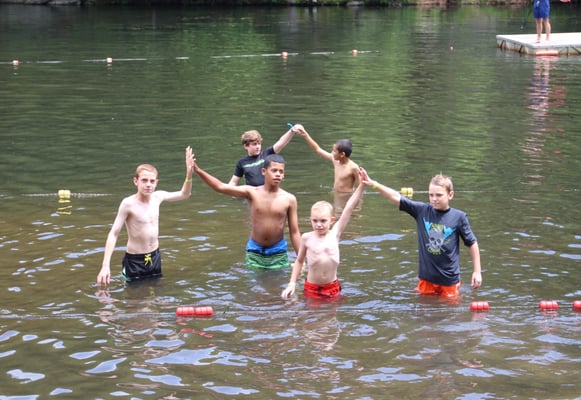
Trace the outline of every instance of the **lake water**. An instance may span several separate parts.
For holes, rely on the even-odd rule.
[[[572,308],[573,301],[581,299],[581,219],[577,216],[581,144],[579,137],[581,90],[580,57],[538,58],[497,50],[495,34],[534,33],[534,22],[526,9],[485,7],[374,9],[357,8],[183,9],[178,10],[63,8],[0,5],[0,256],[0,399],[88,398],[175,399],[385,399],[575,399],[581,391],[581,314]],[[135,191],[131,179],[137,163],[153,163],[160,170],[160,189],[177,190],[184,180],[184,147],[191,145],[201,166],[226,182],[243,150],[238,139],[244,130],[259,129],[270,146],[287,128],[287,122],[300,123],[328,150],[338,138],[354,141],[353,159],[368,170],[373,178],[394,188],[413,187],[415,199],[425,199],[429,178],[440,171],[453,176],[456,192],[452,205],[467,212],[481,248],[483,288],[470,289],[471,262],[466,248],[461,251],[464,284],[459,305],[415,294],[417,263],[415,223],[371,190],[353,217],[341,242],[343,299],[335,303],[311,304],[301,294],[291,303],[279,299],[290,271],[251,272],[244,267],[244,247],[249,231],[246,203],[214,192],[194,177],[193,195],[188,201],[162,205],[160,223],[164,278],[127,287],[118,276],[126,238],[123,231],[112,261],[113,279],[108,291],[98,291],[95,282],[101,264],[105,239],[121,199]],[[315,155],[298,136],[282,152],[288,168],[283,187],[298,196],[301,231],[309,230],[309,208],[316,200],[343,201],[331,192],[333,167]],[[555,3],[551,15],[553,33],[581,31],[581,11],[578,5]],[[176,318],[177,306],[213,306],[214,316],[203,318]],[[558,312],[539,312],[540,300],[557,300]],[[472,301],[488,301],[489,312],[470,312]],[[60,199],[58,190],[70,190],[71,199]]]

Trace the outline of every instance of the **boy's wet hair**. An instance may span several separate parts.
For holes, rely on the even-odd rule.
[[[312,212],[316,210],[324,210],[326,209],[330,216],[333,217],[334,215],[334,207],[331,203],[327,201],[321,200],[322,201],[318,201],[312,205],[311,209],[311,213]]]
[[[253,143],[253,142],[257,142],[261,143],[263,139],[259,131],[255,130],[251,130],[244,132],[241,137],[241,140],[243,145],[247,145]]]
[[[134,178],[139,178],[140,173],[144,171],[147,171],[153,173],[156,177],[157,180],[158,176],[158,171],[153,165],[149,164],[141,164],[137,166],[135,173]]]
[[[350,157],[350,156],[352,152],[352,144],[351,140],[345,139],[340,139],[342,140],[338,140],[335,144],[338,151],[344,153],[346,157]]]
[[[429,184],[442,187],[449,193],[453,191],[453,185],[451,177],[448,176],[440,173],[432,177]]]
[[[265,160],[263,168],[268,169],[269,165],[273,162],[284,164],[285,164],[285,161],[283,157],[279,154],[271,154],[265,158]]]

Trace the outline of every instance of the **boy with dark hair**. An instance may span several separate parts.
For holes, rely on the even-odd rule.
[[[299,135],[303,136],[313,151],[321,157],[332,162],[334,167],[334,181],[333,188],[336,193],[352,193],[359,184],[359,167],[355,162],[351,160],[352,144],[350,140],[344,139],[336,141],[331,152],[322,149],[317,143],[309,134],[302,125],[298,124],[294,127]]]
[[[280,187],[285,171],[285,162],[282,156],[276,154],[266,157],[261,171],[265,181],[263,185],[257,187],[248,185],[236,186],[225,183],[201,169],[194,158],[194,172],[212,189],[220,193],[248,200],[250,207],[252,228],[246,247],[246,266],[270,269],[280,268],[289,266],[286,240],[284,236],[285,226],[288,222],[290,238],[294,249],[298,252],[300,240],[296,197]]]

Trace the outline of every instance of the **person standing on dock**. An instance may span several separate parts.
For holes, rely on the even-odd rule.
[[[545,28],[546,40],[549,41],[550,39],[551,27],[549,18],[550,12],[550,0],[534,0],[533,14],[536,22],[536,31],[537,35],[536,44],[541,42],[543,24]]]

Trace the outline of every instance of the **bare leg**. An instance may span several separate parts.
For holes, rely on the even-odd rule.
[[[548,41],[550,40],[551,26],[549,18],[545,18],[544,21],[545,30],[546,34],[546,40]]]
[[[543,19],[539,18],[535,19],[536,24],[536,28],[537,38],[536,43],[540,43],[541,39],[542,31],[542,25]]]

